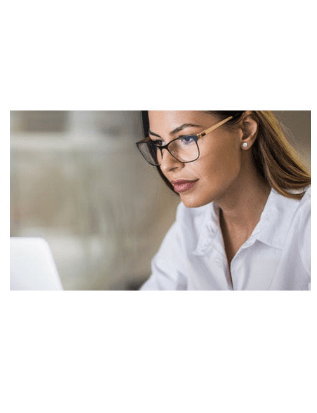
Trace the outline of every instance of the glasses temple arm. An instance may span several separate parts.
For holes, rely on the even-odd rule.
[[[200,138],[206,135],[212,131],[216,129],[224,124],[233,118],[233,116],[231,116],[227,118],[220,122],[208,129],[202,132],[197,135],[197,138]]]

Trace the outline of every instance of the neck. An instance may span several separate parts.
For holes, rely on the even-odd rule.
[[[221,211],[221,217],[222,221],[227,227],[248,235],[252,231],[259,221],[267,200],[270,193],[270,187],[257,172],[254,167],[252,170],[248,168],[241,172],[240,176],[233,183],[226,192],[225,196],[215,201],[218,205]]]

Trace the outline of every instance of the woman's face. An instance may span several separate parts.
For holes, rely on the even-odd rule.
[[[163,157],[161,165],[162,172],[173,185],[175,190],[179,193],[182,201],[186,207],[199,207],[220,199],[225,195],[238,178],[241,167],[241,130],[231,131],[223,125],[198,140],[200,155],[199,159],[190,163],[179,162],[170,155],[167,150],[163,150]],[[199,111],[149,111],[150,138],[154,140],[160,139],[165,144],[180,136],[197,134],[218,123],[220,119],[208,113]],[[181,127],[181,130],[176,133],[171,132]],[[176,182],[181,180],[190,181],[189,183]],[[154,136],[151,132],[161,137]]]

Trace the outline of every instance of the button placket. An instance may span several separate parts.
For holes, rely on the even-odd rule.
[[[240,281],[241,274],[239,274],[239,269],[241,266],[241,251],[240,253],[241,247],[240,249],[231,262],[230,267],[230,271],[233,288],[235,290],[240,289],[239,286],[241,283],[241,279]]]

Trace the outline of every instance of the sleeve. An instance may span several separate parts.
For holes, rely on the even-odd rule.
[[[300,254],[304,267],[309,275],[311,277],[311,190],[309,189],[306,193],[302,200],[302,211],[299,226],[299,246],[298,244]]]
[[[184,236],[181,231],[180,210],[182,208],[182,204],[180,204],[177,211],[177,217],[176,221],[172,226],[165,237],[158,252],[153,259],[151,265],[152,272],[150,278],[145,282],[141,288],[141,290],[187,290],[187,279],[185,275],[181,270],[182,264],[186,254],[184,240]]]

